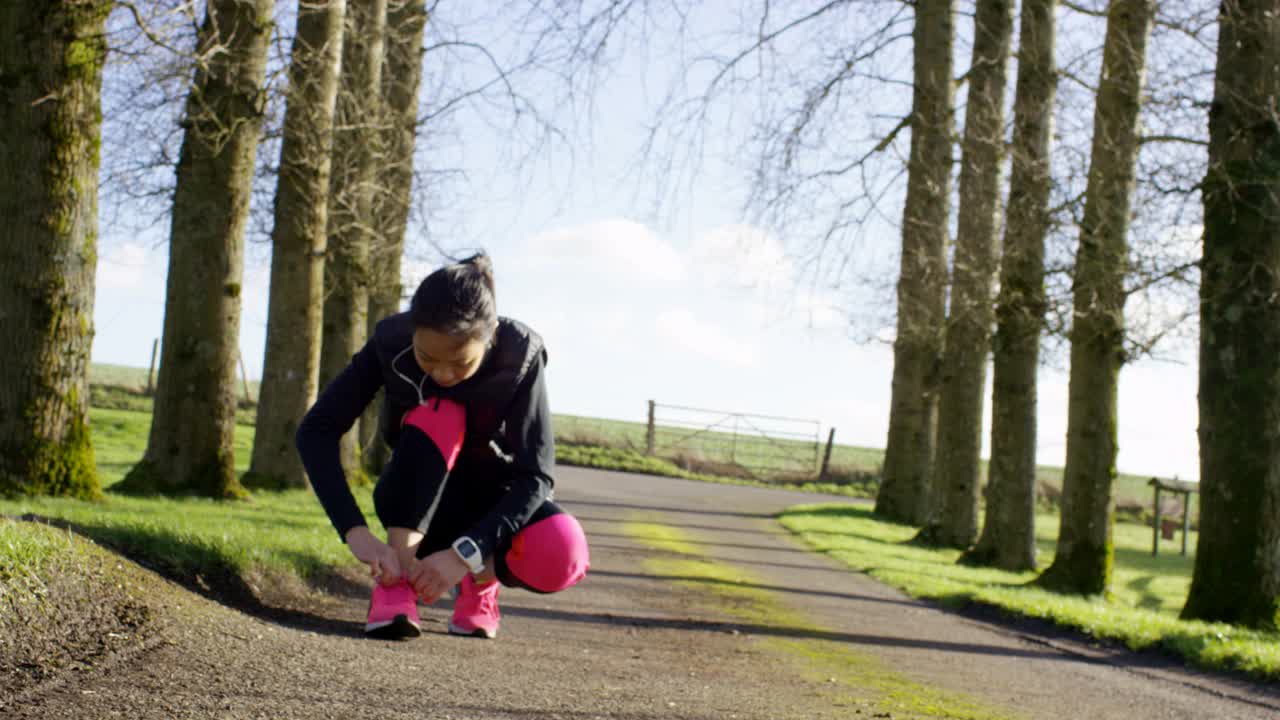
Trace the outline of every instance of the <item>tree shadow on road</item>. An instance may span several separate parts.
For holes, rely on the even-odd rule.
[[[777,513],[767,513],[705,509],[685,507],[656,506],[593,500],[581,500],[569,498],[563,498],[565,507],[588,506],[654,512],[692,514],[760,519],[773,519],[777,518]]]
[[[829,631],[816,628],[688,618],[670,618],[608,613],[588,613],[545,608],[514,607],[503,609],[506,616],[565,622],[569,622],[650,629],[662,629],[714,633],[725,633],[809,640],[817,640],[872,647],[890,647],[920,649],[959,654],[1031,658],[1080,662],[1094,662],[1089,659],[1069,656],[1048,648],[1013,647],[949,641],[941,639],[924,639],[870,634]]]
[[[806,586],[785,586],[739,581],[731,581],[697,575],[680,575],[620,572],[593,568],[590,572],[591,577],[606,577],[626,579],[658,580],[694,584],[704,586],[719,586],[795,594],[811,597],[827,597],[844,600],[896,605],[914,608],[928,607],[926,604],[908,599],[877,597],[869,595],[822,590]]]

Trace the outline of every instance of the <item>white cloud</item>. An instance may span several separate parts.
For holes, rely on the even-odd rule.
[[[761,291],[767,294],[792,293],[794,284],[794,266],[781,242],[763,229],[747,224],[730,224],[717,227],[696,237],[691,246],[690,259],[699,269],[700,274],[711,279],[713,283],[730,287]]]
[[[715,361],[739,367],[754,366],[757,360],[757,350],[752,344],[730,334],[722,327],[704,322],[687,308],[663,310],[655,319],[655,325],[659,336],[681,348]]]
[[[137,243],[127,242],[113,248],[99,258],[96,274],[96,283],[99,288],[116,289],[128,289],[140,287],[148,274],[147,270],[151,255],[145,246]]]
[[[667,283],[683,281],[687,271],[685,259],[671,244],[640,223],[622,218],[613,218],[576,226],[545,231],[529,238],[521,245],[520,259],[538,269],[558,271],[571,268],[595,277],[603,276],[655,280]]]

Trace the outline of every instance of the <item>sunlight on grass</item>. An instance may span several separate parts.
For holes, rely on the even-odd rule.
[[[952,604],[979,602],[1083,631],[1090,636],[1118,641],[1135,650],[1156,647],[1174,651],[1203,666],[1222,669],[1239,669],[1268,679],[1280,679],[1280,636],[1219,624],[1181,621],[1177,619],[1189,587],[1193,560],[1173,554],[1150,557],[1151,529],[1122,523],[1115,528],[1116,557],[1113,574],[1113,590],[1111,598],[1065,596],[1026,586],[1036,575],[956,565],[959,551],[927,548],[906,544],[917,532],[913,527],[876,520],[870,509],[845,505],[813,505],[790,508],[780,522],[818,550],[834,556],[852,568],[867,573],[914,596]],[[1058,516],[1037,517],[1037,537],[1042,568],[1051,562]]]
[[[112,494],[109,489],[143,456],[151,415],[132,411],[95,408],[91,410],[92,437],[105,497],[102,501],[84,501],[61,498],[0,498],[0,514],[16,517],[28,514],[68,522],[88,537],[174,577],[192,579],[199,575],[210,583],[245,578],[253,574],[281,572],[308,579],[335,565],[354,563],[311,491],[257,492],[247,502],[230,502],[196,498],[131,497]],[[252,428],[236,427],[236,457],[238,473],[247,469],[252,441]],[[352,488],[355,497],[371,523],[376,526],[370,488]]]

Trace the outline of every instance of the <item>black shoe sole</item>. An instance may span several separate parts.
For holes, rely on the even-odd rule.
[[[365,631],[366,637],[373,639],[390,640],[409,639],[419,637],[421,633],[420,629],[409,621],[406,615],[396,615],[391,624]]]

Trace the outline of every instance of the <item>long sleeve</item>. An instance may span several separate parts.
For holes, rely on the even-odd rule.
[[[353,357],[352,361],[322,392],[299,426],[294,440],[315,493],[341,539],[353,527],[367,524],[351,492],[340,461],[339,441],[353,426],[383,384],[382,375],[375,349],[370,341]]]
[[[545,351],[534,360],[515,397],[505,421],[504,445],[512,457],[511,488],[487,515],[474,525],[467,534],[475,541],[486,557],[518,531],[549,496],[554,482],[555,451],[552,419],[549,407],[544,370],[546,360]]]

